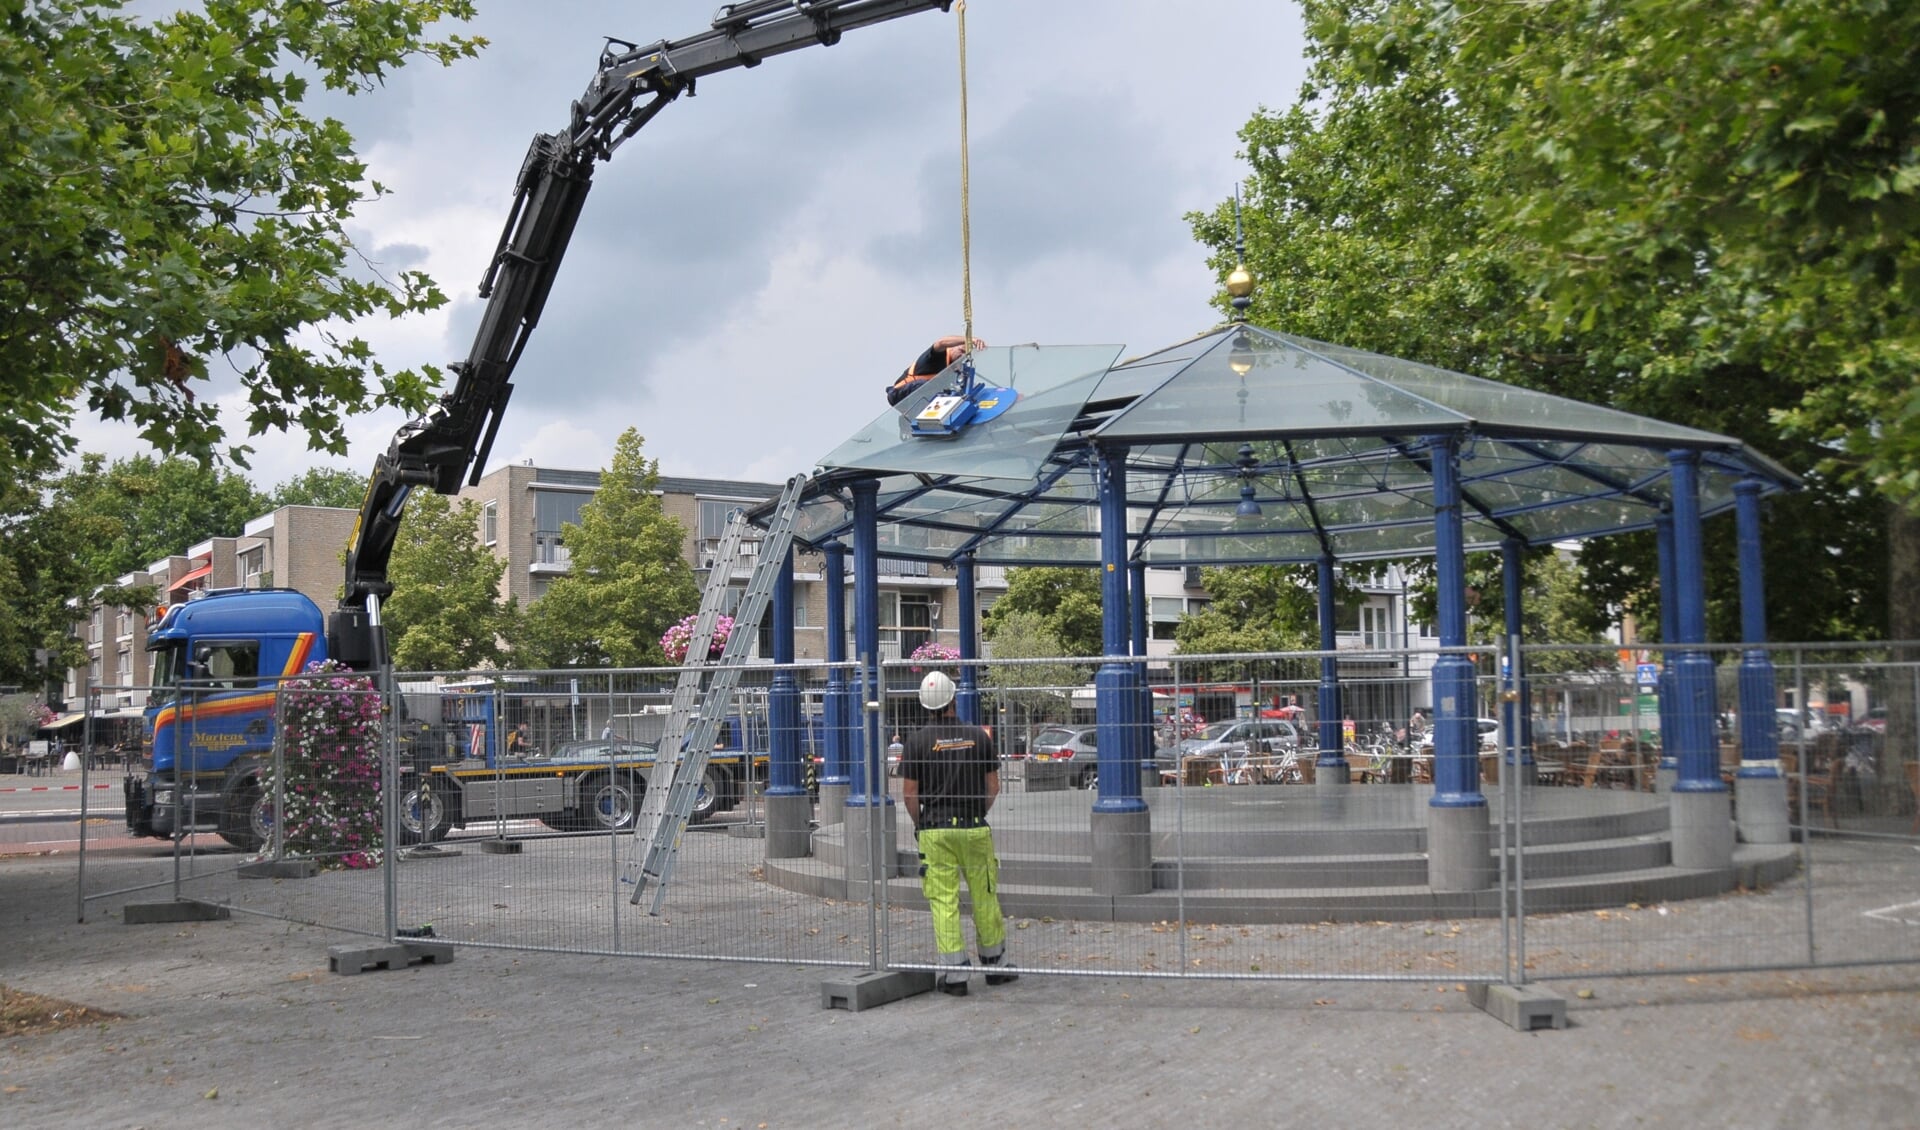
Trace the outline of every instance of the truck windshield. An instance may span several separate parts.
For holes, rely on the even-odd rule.
[[[181,680],[184,655],[183,647],[176,642],[159,646],[152,653],[152,668],[150,682],[156,699],[167,697],[166,692],[177,686]]]

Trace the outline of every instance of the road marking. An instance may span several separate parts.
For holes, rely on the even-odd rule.
[[[76,785],[63,785],[61,786],[16,786],[0,787],[0,794],[11,793],[61,791],[80,791],[84,786]],[[99,790],[105,790],[114,786],[107,784],[96,784],[84,787]]]
[[[1864,912],[1864,916],[1905,925],[1920,926],[1920,901],[1916,901],[1872,910]]]

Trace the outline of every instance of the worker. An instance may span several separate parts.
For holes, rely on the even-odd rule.
[[[923,890],[932,913],[936,946],[943,969],[935,983],[943,994],[966,996],[970,972],[959,906],[959,885],[964,875],[970,897],[978,954],[990,987],[1018,979],[1005,959],[1006,926],[998,897],[998,861],[986,818],[999,792],[998,761],[991,736],[984,728],[958,721],[954,713],[955,683],[942,671],[927,673],[919,687],[919,701],[935,718],[908,738],[902,763],[902,797],[923,862]]]
[[[508,734],[506,753],[510,756],[527,756],[530,752],[530,737],[528,723],[522,722]]]
[[[965,336],[950,335],[939,339],[926,349],[885,391],[889,405],[896,405],[924,383],[960,359],[967,350]],[[986,343],[979,339],[973,339],[973,350],[986,348]]]

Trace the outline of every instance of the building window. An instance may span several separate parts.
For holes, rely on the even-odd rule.
[[[1149,637],[1155,640],[1170,641],[1176,638],[1177,626],[1185,612],[1185,600],[1179,597],[1151,597],[1149,605]]]
[[[737,500],[699,499],[698,504],[698,528],[697,567],[704,569],[718,563],[715,559],[731,513],[750,503]],[[757,553],[762,533],[757,527],[749,527],[744,533],[740,553],[746,557]]]
[[[490,547],[496,545],[498,538],[498,509],[497,500],[488,500],[483,504],[481,514],[481,535],[483,543]]]
[[[1369,602],[1360,608],[1360,627],[1363,647],[1370,649],[1384,649],[1392,646],[1392,603]]]
[[[716,541],[723,536],[728,519],[732,511],[739,506],[735,503],[711,500],[700,500],[698,504],[699,508],[699,536],[703,541],[712,540]]]
[[[262,579],[265,574],[264,567],[264,548],[256,548],[241,555],[240,564],[242,579],[241,583],[243,588],[254,589],[265,587],[265,583]]]

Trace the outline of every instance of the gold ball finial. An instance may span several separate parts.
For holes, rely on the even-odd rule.
[[[1254,281],[1252,275],[1243,264],[1238,264],[1228,275],[1225,286],[1226,290],[1230,297],[1238,299],[1250,296],[1254,287]]]

